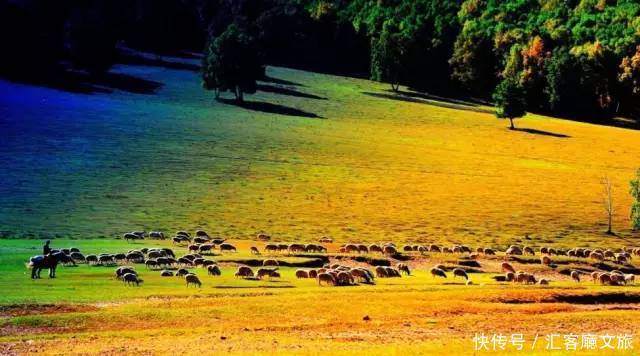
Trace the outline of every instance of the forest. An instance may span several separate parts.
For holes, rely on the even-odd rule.
[[[387,83],[396,91],[399,85],[440,95],[474,98],[490,102],[501,82],[515,83],[523,93],[526,110],[585,120],[603,121],[615,116],[637,117],[640,113],[636,104],[640,91],[640,3],[633,0],[366,0],[178,0],[156,1],[92,0],[88,1],[2,0],[0,4],[0,34],[5,50],[0,62],[0,74],[17,80],[46,81],[62,70],[81,70],[99,77],[122,55],[119,49],[126,47],[161,53],[200,53],[231,27],[251,39],[254,62],[260,65],[276,65],[358,77],[366,77]]]

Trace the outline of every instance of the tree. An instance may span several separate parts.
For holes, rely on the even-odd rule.
[[[402,35],[398,32],[398,28],[393,21],[388,21],[384,23],[382,31],[378,38],[372,38],[371,59],[371,78],[377,81],[390,83],[393,91],[398,91],[401,78],[402,62],[401,62],[404,50]]]
[[[609,177],[605,177],[602,179],[602,183],[604,191],[604,196],[603,201],[606,214],[607,212],[608,221],[608,225],[607,234],[613,235],[612,228],[612,219],[614,211],[613,206],[612,186],[611,181]]]
[[[204,89],[214,90],[217,98],[220,92],[230,91],[234,93],[237,101],[243,103],[243,93],[254,94],[257,88],[256,80],[264,75],[264,69],[261,63],[256,42],[252,36],[235,24],[231,24],[220,36],[209,42],[203,62],[202,76]]]
[[[630,193],[632,197],[632,203],[630,215],[632,227],[635,231],[636,230],[640,229],[640,168],[636,173],[636,177],[630,181]]]
[[[493,94],[493,99],[496,106],[496,116],[499,118],[508,118],[510,121],[510,129],[514,129],[513,119],[524,116],[526,112],[526,106],[525,93],[523,88],[515,79],[507,78],[498,84]]]
[[[98,76],[107,72],[115,62],[117,53],[116,48],[116,37],[112,30],[115,26],[111,23],[112,19],[108,10],[104,4],[99,3],[92,6],[89,5],[72,9],[71,13],[66,23],[66,44],[71,62],[76,68],[83,69],[93,75]]]

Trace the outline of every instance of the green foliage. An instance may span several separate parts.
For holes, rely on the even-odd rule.
[[[632,197],[632,203],[630,215],[632,227],[635,231],[636,230],[640,229],[640,168],[636,173],[636,177],[630,181],[630,193]]]
[[[256,82],[264,73],[264,68],[260,62],[257,44],[253,38],[236,24],[232,24],[218,37],[208,44],[203,62],[202,76],[204,89],[214,90],[217,98],[220,92],[232,91],[238,101],[242,102],[244,93],[255,94],[257,87]]]
[[[404,45],[402,36],[398,31],[398,27],[391,21],[384,23],[382,32],[379,38],[372,39],[371,58],[371,78],[378,81],[390,83],[393,90],[397,91],[401,77],[402,64],[401,61],[404,50]]]
[[[499,118],[508,118],[512,129],[514,128],[513,119],[524,116],[526,112],[525,92],[521,85],[517,80],[511,78],[507,78],[498,84],[493,94],[493,99],[496,106],[496,116]]]

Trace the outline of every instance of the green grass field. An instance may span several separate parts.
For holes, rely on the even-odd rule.
[[[637,316],[640,293],[635,284],[618,287],[596,285],[586,278],[580,284],[539,263],[516,264],[517,268],[551,280],[550,287],[496,282],[503,256],[480,259],[482,273],[471,274],[474,285],[466,286],[461,279],[434,279],[427,271],[437,263],[456,265],[460,255],[434,254],[409,260],[414,276],[377,280],[375,285],[322,287],[315,280],[295,279],[295,267],[282,267],[280,280],[251,281],[232,277],[238,263],[225,261],[254,258],[248,251],[258,232],[268,232],[276,242],[314,242],[325,234],[336,239],[328,248],[334,263],[338,247],[345,242],[454,243],[503,249],[509,245],[615,248],[638,245],[636,233],[630,232],[628,182],[640,164],[639,131],[529,115],[515,124],[524,131],[511,131],[483,105],[410,93],[397,97],[380,83],[274,67],[266,71],[273,81],[261,83],[261,91],[249,98],[248,109],[213,100],[213,94],[202,90],[195,72],[150,66],[117,65],[114,72],[160,85],[156,92],[134,93],[126,86],[85,94],[0,82],[0,90],[10,94],[0,97],[0,131],[9,133],[0,142],[0,306],[0,354],[208,354],[212,353],[379,354],[474,354],[472,339],[475,333],[524,333],[527,338],[548,333],[634,334],[640,326]],[[77,247],[84,253],[124,252],[132,248],[172,245],[156,241],[128,243],[118,237],[131,230],[193,231],[198,228],[228,238],[240,248],[238,253],[212,257],[222,266],[222,277],[208,277],[203,269],[195,269],[203,282],[202,288],[187,288],[183,280],[136,266],[144,281],[141,287],[129,287],[114,278],[115,267],[60,267],[57,278],[32,281],[24,262],[41,251],[42,239],[51,237],[54,248]],[[601,177],[610,176],[614,187],[614,236],[606,235]],[[591,261],[557,258],[560,266],[589,267]],[[526,353],[545,355],[564,353],[544,350],[544,343]],[[277,256],[289,262],[303,262],[303,257]],[[490,353],[513,354],[509,349]],[[613,354],[635,354],[630,349]],[[581,355],[602,353],[582,350]],[[347,258],[344,263],[362,265]]]
[[[0,98],[3,116],[2,127],[10,135],[0,143],[2,166],[0,173],[0,230],[5,237],[60,237],[83,238],[114,237],[131,230],[175,230],[199,228],[233,238],[248,238],[263,230],[283,240],[312,239],[328,234],[341,241],[442,241],[463,243],[473,241],[504,247],[529,234],[535,242],[560,245],[601,243],[632,244],[628,215],[629,204],[628,183],[638,166],[640,132],[530,115],[516,124],[533,132],[506,130],[507,123],[496,119],[485,106],[404,96],[394,99],[385,85],[369,81],[270,67],[267,75],[289,84],[266,82],[258,94],[249,97],[253,110],[214,101],[212,93],[202,90],[196,72],[159,67],[119,65],[115,73],[155,82],[160,88],[153,94],[134,94],[117,89],[110,93],[79,94],[0,82],[11,95]],[[603,235],[605,221],[601,177],[609,176],[613,183],[616,239]],[[322,118],[299,116],[312,113]]]

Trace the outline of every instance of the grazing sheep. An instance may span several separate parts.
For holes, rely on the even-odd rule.
[[[540,284],[538,285],[549,285],[549,281],[546,279],[540,279],[538,283]]]
[[[85,259],[88,264],[97,264],[98,260],[98,257],[95,255],[87,255]]]
[[[411,273],[410,269],[408,265],[404,263],[400,263],[396,266],[399,271],[404,273],[407,275],[411,275]]]
[[[541,257],[541,263],[545,265],[549,265],[553,262],[552,261],[550,257],[545,255]]]
[[[589,258],[594,259],[599,261],[603,261],[605,257],[604,256],[602,253],[596,252],[594,251],[589,254]]]
[[[635,275],[631,274],[625,274],[624,276],[624,280],[625,284],[635,284]]]
[[[457,276],[464,278],[466,280],[470,279],[469,278],[466,272],[466,271],[461,268],[456,268],[452,270],[454,271],[453,272],[454,278]]]
[[[342,271],[338,273],[336,280],[338,285],[345,286],[354,284],[354,280],[353,276],[348,272]]]
[[[160,275],[163,277],[169,277],[174,276],[174,273],[171,271],[167,270],[163,270]]]
[[[196,244],[201,244],[208,243],[210,240],[210,238],[206,237],[196,237],[193,239],[193,243]]]
[[[372,253],[376,252],[377,253],[383,253],[382,247],[379,247],[381,246],[375,244],[371,244],[369,247],[369,252]]]
[[[523,255],[523,253],[519,246],[512,245],[506,250],[505,254],[508,255]]]
[[[236,247],[228,243],[223,243],[219,245],[219,248],[221,252],[224,251],[230,251],[237,252],[237,251]]]
[[[572,271],[570,274],[571,277],[574,281],[579,282],[580,282],[580,275],[578,271]]]
[[[179,268],[175,275],[178,277],[183,277],[190,273],[187,269],[181,268],[180,270]]]
[[[277,244],[267,244],[265,247],[265,251],[270,252],[278,252],[279,250],[279,248]]]
[[[317,276],[319,286],[320,285],[324,284],[326,285],[331,284],[329,285],[335,286],[336,284],[336,279],[332,274],[328,273],[319,273]]]
[[[361,253],[365,253],[365,254],[369,252],[369,250],[367,246],[362,244],[358,245],[358,252]]]
[[[251,254],[256,255],[260,255],[260,252],[257,247],[253,246],[249,248],[251,249],[250,250]]]
[[[490,248],[485,248],[483,251],[485,255],[495,255],[496,253],[496,251]]]
[[[259,233],[257,236],[257,239],[263,241],[268,241],[272,238],[267,234],[263,233]]]
[[[144,281],[140,279],[139,279],[137,275],[133,273],[127,273],[123,275],[122,278],[124,284],[129,285],[136,284],[136,286],[138,286]]]
[[[206,231],[200,230],[196,230],[195,235],[197,237],[209,237],[209,236]]]
[[[203,244],[199,246],[199,252],[203,254],[207,253],[211,253],[212,249],[213,251],[214,245],[212,244]]]
[[[221,275],[221,271],[219,267],[216,265],[208,265],[207,268],[208,275],[215,276],[219,276]]]
[[[135,240],[144,239],[141,236],[134,233],[126,233],[123,235],[123,239],[128,242]]]
[[[503,272],[510,272],[514,273],[516,272],[512,265],[506,262],[503,262],[501,266],[502,273]]]
[[[382,266],[377,266],[375,269],[376,273],[376,276],[379,278],[384,278],[388,277],[387,270]]]
[[[397,249],[392,245],[385,245],[383,248],[383,253],[386,255],[396,255],[397,253]]]
[[[534,284],[537,282],[535,278],[532,274],[521,272],[517,274],[516,273],[515,280],[516,282],[521,283],[530,284]]]
[[[308,278],[317,278],[318,272],[317,270],[313,269],[312,269],[308,271]]]
[[[207,268],[213,265],[215,265],[217,264],[216,261],[210,260],[205,260],[202,262],[202,266]]]
[[[134,267],[126,266],[122,266],[118,268],[117,268],[115,272],[116,279],[121,279],[124,275],[128,273],[137,274],[133,268]]]
[[[299,244],[295,243],[297,244],[292,244],[288,246],[288,251],[291,253],[296,253],[305,252],[306,248],[306,246],[302,244]]]
[[[467,280],[466,283],[466,285],[473,285],[474,284],[471,280]]]
[[[190,284],[193,284],[195,288],[196,285],[199,289],[202,285],[202,284],[196,274],[190,273],[185,276],[185,280],[188,288]]]
[[[359,253],[359,250],[357,245],[353,244],[348,244],[344,246],[346,253]]]
[[[305,270],[298,269],[295,273],[296,278],[309,278],[309,272]]]
[[[593,282],[594,283],[598,282],[600,273],[601,272],[595,271],[590,274]]]
[[[332,237],[324,236],[322,237],[318,240],[321,243],[332,243],[333,241]]]
[[[598,281],[601,282],[599,283],[604,285],[607,284],[611,284],[612,280],[610,275],[607,273],[600,273],[598,276]]]
[[[152,239],[157,239],[164,240],[165,238],[165,236],[163,232],[159,231],[153,231],[149,233],[149,237]]]
[[[178,236],[184,236],[190,238],[190,234],[188,232],[184,231],[177,231],[175,235]]]
[[[428,252],[428,248],[425,246],[419,246],[418,248],[418,252],[420,252],[420,254],[424,255]]]
[[[526,254],[531,255],[535,255],[535,252],[533,248],[528,246],[526,246],[525,248],[524,246],[523,253]]]
[[[431,268],[430,272],[433,278],[438,277],[447,278],[445,271],[439,268],[435,267],[433,268]]]
[[[277,268],[273,269],[269,268],[259,268],[256,273],[256,277],[259,279],[261,279],[266,276],[270,278],[273,277],[273,272],[277,272],[276,271]]]
[[[351,270],[351,273],[353,277],[358,279],[359,281],[360,282],[369,284],[373,284],[373,276],[370,271],[364,268],[355,268]]]
[[[158,266],[158,264],[156,260],[148,260],[144,262],[147,269],[156,269]]]
[[[429,247],[429,251],[432,252],[441,252],[441,248],[438,245],[432,244]]]
[[[86,258],[85,257],[82,253],[78,252],[71,252],[70,257],[77,263],[86,262]]]
[[[388,277],[392,278],[393,277],[401,277],[400,271],[394,268],[390,267],[384,267],[386,271]]]
[[[254,273],[252,269],[250,267],[246,266],[240,266],[235,274],[236,277],[249,278],[254,277]]]
[[[403,246],[403,251],[407,252],[411,252],[413,251],[413,247],[410,245],[407,245]]]
[[[505,280],[508,281],[515,281],[515,273],[513,272],[507,272],[505,276]]]

